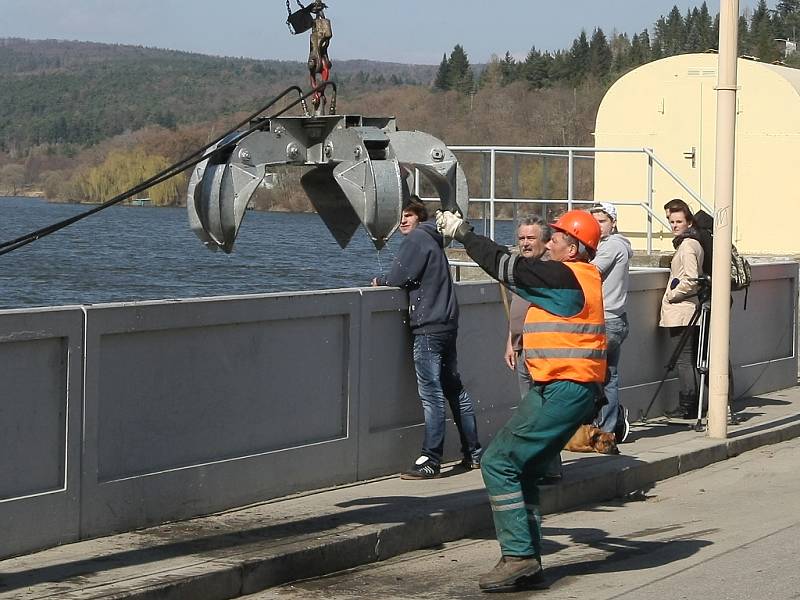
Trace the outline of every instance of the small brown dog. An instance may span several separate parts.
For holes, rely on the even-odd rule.
[[[565,446],[565,450],[573,452],[597,452],[603,454],[619,454],[614,434],[604,432],[595,426],[589,424],[585,425],[581,425],[573,436]]]

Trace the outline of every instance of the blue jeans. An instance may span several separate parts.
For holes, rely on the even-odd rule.
[[[603,406],[597,419],[597,426],[605,432],[614,433],[617,423],[619,404],[619,391],[618,368],[621,352],[621,346],[628,335],[629,329],[627,316],[624,312],[620,317],[605,319],[607,342],[607,381],[604,387],[605,396],[608,402]]]
[[[461,439],[461,451],[464,457],[479,462],[482,451],[478,438],[475,413],[472,402],[462,384],[457,367],[457,353],[456,348],[457,331],[414,334],[413,353],[419,393],[423,408],[425,424],[425,436],[421,453],[437,464],[441,464],[445,435],[446,422],[445,399],[449,405]]]

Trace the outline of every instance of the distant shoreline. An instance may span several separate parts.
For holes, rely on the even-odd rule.
[[[13,194],[10,194],[8,190],[4,190],[0,193],[0,197],[16,198],[23,197],[46,199],[44,192],[41,190],[20,190]]]
[[[42,200],[51,204],[68,204],[82,206],[97,206],[103,203],[95,202],[84,202],[72,200],[51,199],[46,197],[43,191],[39,190],[24,190],[12,195],[5,191],[0,192],[0,199],[5,198],[24,198]],[[185,209],[187,205],[183,204],[157,205],[153,204],[136,204],[134,200],[119,203],[119,206],[131,207],[162,208],[172,208]],[[280,207],[270,209],[248,208],[248,210],[253,210],[259,212],[266,212],[300,214],[314,214],[314,211],[294,211],[285,209]]]

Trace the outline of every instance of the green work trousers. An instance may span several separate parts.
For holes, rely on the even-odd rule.
[[[556,381],[544,386],[534,385],[521,402],[515,413],[492,441],[481,460],[481,471],[490,500],[497,537],[503,556],[534,556],[541,559],[541,520],[539,508],[539,493],[536,481],[544,472],[554,456],[558,454],[580,425],[594,415],[598,384],[567,381]]]

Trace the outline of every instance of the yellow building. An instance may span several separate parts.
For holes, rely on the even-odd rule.
[[[648,194],[650,183],[647,154],[598,153],[595,162],[595,200],[650,204],[657,216],[663,218],[663,205],[673,197],[683,198],[696,211],[701,205],[677,180],[682,182],[709,207],[713,207],[715,154],[717,55],[708,53],[673,56],[644,65],[623,76],[609,89],[599,108],[596,122],[595,143],[598,148],[649,148],[653,152],[652,193]],[[734,242],[741,252],[756,254],[800,254],[800,185],[800,70],[743,59],[738,60],[738,78]],[[620,229],[628,233],[637,249],[644,249],[648,222],[647,211],[640,206],[623,205],[618,206]],[[655,249],[671,249],[671,235],[667,227],[651,218]]]

